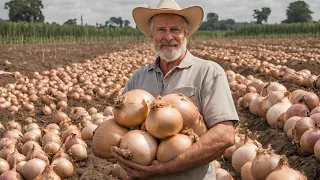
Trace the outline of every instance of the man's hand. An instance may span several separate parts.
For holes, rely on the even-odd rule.
[[[135,179],[147,179],[160,174],[163,169],[164,164],[161,163],[155,160],[153,161],[151,165],[148,166],[140,165],[129,160],[126,160],[123,151],[119,148],[115,146],[114,146],[109,150],[111,150],[111,154],[114,158],[118,160],[119,163],[122,167],[127,173],[127,178],[128,180]]]

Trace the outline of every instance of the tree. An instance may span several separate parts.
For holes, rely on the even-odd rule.
[[[43,5],[41,0],[12,0],[9,2],[5,3],[5,7],[4,8],[9,10],[9,20],[11,21],[18,22],[16,21],[36,22],[44,22],[44,16],[42,13],[41,9],[43,9]]]
[[[261,11],[260,11],[256,9],[254,11],[253,17],[257,20],[256,23],[258,24],[262,24],[263,21],[267,22],[268,18],[269,14],[270,16],[271,10],[269,7],[263,7]]]
[[[208,13],[207,16],[207,21],[210,22],[216,23],[219,22],[219,18],[218,14],[214,13]]]
[[[71,19],[67,20],[67,21],[62,24],[64,25],[76,25],[77,23],[77,19]]]
[[[291,3],[290,3],[287,9],[286,16],[287,14],[287,19],[281,22],[285,23],[289,23],[304,22],[311,22],[312,20],[312,16],[310,15],[314,13],[309,9],[309,5],[307,4],[303,1],[296,1]]]
[[[124,20],[124,27],[129,27],[130,21],[128,20]]]

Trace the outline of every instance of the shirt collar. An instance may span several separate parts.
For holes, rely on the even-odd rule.
[[[187,50],[186,54],[185,56],[177,67],[177,68],[182,69],[188,68],[189,67],[193,65],[194,61],[193,62],[194,56]],[[149,66],[148,70],[156,70],[158,67],[160,70],[159,62],[160,58],[158,56]]]

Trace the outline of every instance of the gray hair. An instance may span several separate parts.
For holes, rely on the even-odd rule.
[[[182,16],[178,15],[179,16],[183,18],[184,22],[184,28],[186,36],[188,37],[189,31],[189,25],[186,19]],[[154,15],[149,21],[149,27],[148,28],[151,35],[152,35],[153,25],[153,19]]]

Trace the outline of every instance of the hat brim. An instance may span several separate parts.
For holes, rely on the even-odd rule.
[[[203,19],[204,15],[203,9],[199,6],[193,6],[183,9],[179,10],[167,9],[155,9],[142,7],[138,7],[133,10],[132,14],[135,22],[139,29],[147,38],[152,39],[149,29],[149,21],[154,15],[161,14],[167,14],[165,13],[171,14],[175,14],[183,16],[187,21],[189,25],[189,32],[188,36],[190,37],[191,36],[197,31],[201,24]]]

